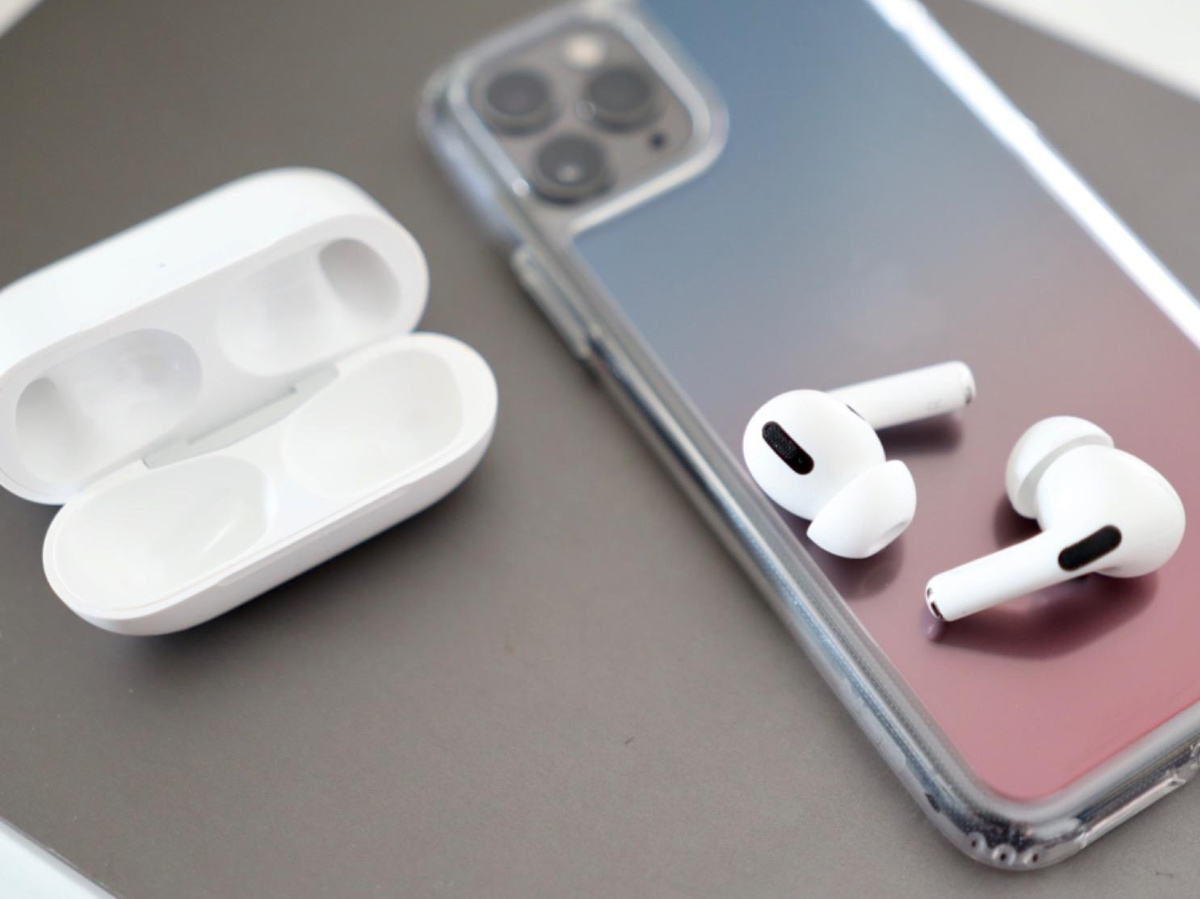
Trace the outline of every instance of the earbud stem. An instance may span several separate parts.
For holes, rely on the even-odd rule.
[[[931,614],[946,621],[953,621],[1070,579],[1077,575],[1065,571],[1057,564],[1058,554],[1062,547],[1062,537],[1048,532],[1044,532],[1020,543],[967,563],[933,577],[927,584],[926,601]]]
[[[928,366],[829,391],[830,395],[845,403],[877,430],[924,419],[961,409],[970,403],[975,395],[974,379],[970,368],[960,360]]]

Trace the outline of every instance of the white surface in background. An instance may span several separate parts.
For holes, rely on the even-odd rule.
[[[1196,0],[975,0],[983,5],[1005,13],[1167,85],[1200,99],[1200,2]]]
[[[4,33],[26,12],[36,4],[39,0],[0,0],[0,34]]]
[[[0,894],[5,899],[112,899],[110,894],[95,886],[62,862],[0,820]]]

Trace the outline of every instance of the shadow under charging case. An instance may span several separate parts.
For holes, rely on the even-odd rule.
[[[95,625],[124,634],[155,634],[180,630],[215,617],[433,504],[460,484],[482,458],[493,432],[497,409],[496,383],[486,362],[472,348],[445,336],[412,332],[427,302],[428,275],[423,253],[413,237],[357,186],[325,171],[294,169],[267,172],[236,181],[22,279],[0,293],[0,485],[29,500],[62,505],[47,534],[43,560],[51,587],[74,612]]]

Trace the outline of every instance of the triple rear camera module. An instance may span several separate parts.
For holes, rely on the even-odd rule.
[[[544,200],[568,205],[586,200],[612,187],[614,180],[614,156],[629,164],[630,148],[621,144],[632,135],[638,135],[638,153],[662,148],[663,133],[638,134],[656,121],[662,112],[666,90],[655,74],[637,60],[613,60],[605,41],[595,35],[570,35],[557,55],[547,58],[530,52],[531,59],[496,69],[478,82],[473,95],[474,105],[491,129],[500,136],[518,166],[525,170],[532,186]],[[581,62],[581,48],[590,52]]]

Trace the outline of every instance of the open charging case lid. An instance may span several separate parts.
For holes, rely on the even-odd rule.
[[[129,633],[157,633],[204,621],[438,500],[471,472],[490,440],[498,404],[491,370],[477,353],[452,337],[412,333],[428,300],[428,272],[422,251],[410,234],[358,187],[339,176],[311,169],[268,171],[234,182],[43,269],[0,291],[0,485],[29,500],[63,505],[46,536],[45,565],[50,584],[71,609],[101,627]]]

